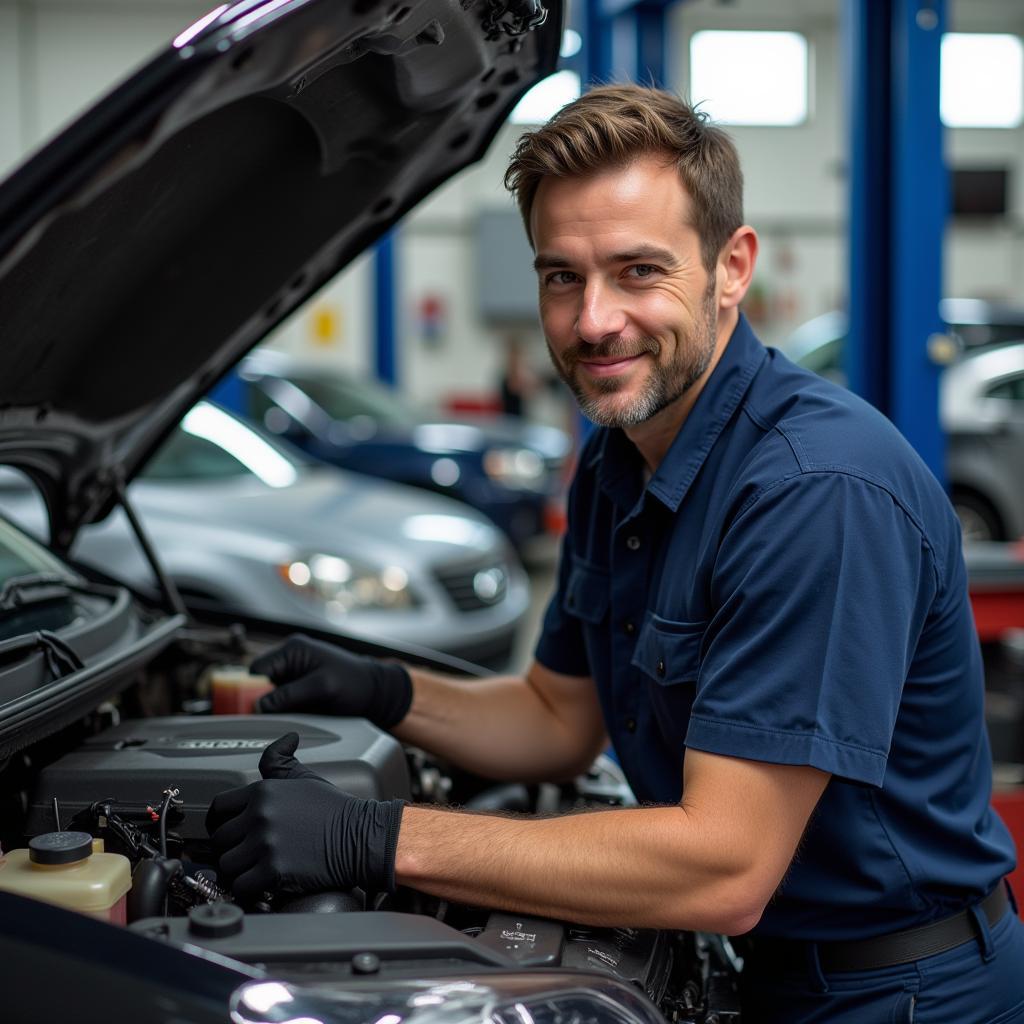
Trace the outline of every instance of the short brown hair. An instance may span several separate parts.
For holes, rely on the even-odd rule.
[[[570,177],[627,164],[644,155],[661,152],[676,163],[682,182],[693,201],[694,226],[700,236],[704,266],[711,272],[723,246],[743,221],[743,182],[738,155],[732,140],[723,130],[709,123],[707,115],[693,109],[671,92],[631,85],[597,87],[563,108],[537,131],[525,133],[519,140],[505,176],[505,187],[515,195],[532,246],[529,220],[537,188],[544,177]]]

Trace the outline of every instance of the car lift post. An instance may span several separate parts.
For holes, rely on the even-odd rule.
[[[894,422],[940,480],[945,480],[945,444],[939,420],[940,359],[950,353],[938,309],[942,291],[943,236],[948,208],[948,186],[939,103],[941,37],[945,27],[945,0],[845,0],[843,13],[848,131],[849,202],[849,331],[845,353],[847,377],[852,389],[874,404]]]
[[[373,252],[373,285],[375,320],[375,331],[374,366],[377,379],[393,388],[397,382],[397,362],[396,358],[398,307],[396,228],[392,229],[376,243]]]

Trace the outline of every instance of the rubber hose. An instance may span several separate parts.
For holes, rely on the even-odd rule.
[[[169,880],[182,870],[181,861],[176,859],[159,860],[145,859],[137,865],[132,878],[132,886],[127,895],[126,912],[127,922],[132,923],[143,918],[163,916],[165,902]]]

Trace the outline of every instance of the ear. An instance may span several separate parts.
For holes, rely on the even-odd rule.
[[[755,268],[759,245],[757,234],[751,226],[743,225],[735,231],[721,251],[717,268],[719,292],[718,301],[719,309],[723,310],[737,307],[744,297],[750,285]]]

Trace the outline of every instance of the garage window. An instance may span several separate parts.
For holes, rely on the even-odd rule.
[[[690,99],[718,122],[737,125],[778,126],[793,126],[805,123],[809,115],[809,50],[807,38],[798,32],[708,30],[695,32],[690,41]]]
[[[1007,34],[965,33],[947,33],[942,39],[941,60],[941,118],[949,127],[1014,128],[1024,123],[1024,41],[1018,36]]]
[[[581,76],[572,70],[562,70],[544,79],[528,91],[522,98],[510,114],[510,121],[514,124],[543,124],[562,107],[580,97],[581,93]]]

